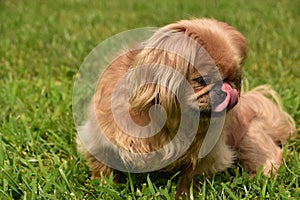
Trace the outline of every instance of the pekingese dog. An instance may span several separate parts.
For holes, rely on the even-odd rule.
[[[79,152],[87,159],[87,163],[90,168],[92,178],[101,178],[101,175],[108,176],[114,171],[145,172],[160,170],[171,172],[181,170],[182,178],[177,193],[177,197],[184,192],[188,195],[188,189],[195,174],[210,174],[230,168],[238,159],[250,173],[254,173],[263,165],[263,175],[268,176],[276,171],[280,165],[282,150],[279,145],[284,143],[295,130],[295,125],[293,120],[281,107],[276,93],[268,86],[260,86],[250,91],[241,94],[242,67],[247,51],[246,41],[243,35],[234,28],[225,23],[212,19],[190,19],[168,25],[158,30],[148,40],[137,45],[137,48],[123,53],[112,62],[99,79],[98,86],[92,99],[88,112],[88,118],[85,124],[79,128],[78,145]],[[273,101],[268,98],[272,97]]]

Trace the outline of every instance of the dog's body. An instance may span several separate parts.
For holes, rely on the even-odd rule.
[[[244,37],[235,29],[224,23],[209,19],[195,19],[182,21],[166,26],[161,33],[159,31],[145,43],[152,48],[143,47],[137,50],[126,53],[117,58],[104,73],[101,78],[91,104],[88,121],[79,131],[81,135],[91,138],[88,149],[78,137],[78,149],[87,159],[88,164],[92,172],[92,178],[100,177],[101,173],[107,176],[112,172],[111,168],[95,158],[95,152],[105,150],[106,143],[98,143],[94,138],[102,134],[115,145],[129,152],[139,155],[159,150],[172,140],[175,136],[179,126],[182,114],[178,105],[178,99],[165,88],[158,84],[147,84],[139,88],[130,95],[129,102],[124,102],[120,99],[112,106],[113,90],[120,79],[127,73],[139,66],[147,64],[166,65],[183,75],[193,87],[194,92],[193,96],[199,107],[200,114],[199,125],[194,139],[183,155],[175,161],[161,170],[182,170],[184,177],[177,193],[187,192],[188,185],[195,174],[210,174],[230,168],[238,158],[249,172],[255,173],[262,164],[265,176],[276,172],[281,163],[281,149],[277,144],[285,142],[291,133],[295,131],[295,126],[293,121],[282,109],[279,104],[264,97],[270,95],[276,100],[276,95],[273,90],[266,86],[259,87],[251,91],[241,94],[238,104],[237,100],[241,85],[242,63],[246,55],[246,45]],[[167,119],[161,130],[157,134],[150,137],[140,138],[126,134],[124,130],[119,127],[115,120],[115,115],[112,108],[120,108],[125,104],[127,105],[132,121],[142,127],[156,121],[148,114],[152,105],[159,104],[165,108]],[[219,124],[218,115],[214,116],[214,112],[225,117],[225,123],[221,134],[211,151],[203,157],[199,157],[199,152],[209,127]],[[201,62],[203,56],[197,54],[200,50],[193,51],[186,41],[178,39],[179,35],[184,35],[194,40],[208,52],[221,75],[221,82],[218,78],[207,81],[200,78],[205,76],[216,77],[214,70]],[[189,138],[186,136],[169,148],[163,158],[169,159],[185,149]],[[137,166],[143,166],[147,161],[128,153],[120,153],[119,156],[123,163],[133,163]],[[158,76],[140,73],[129,75],[129,84],[137,84],[144,79],[154,79]],[[163,74],[157,77],[161,79],[168,75],[168,79],[164,83],[171,87],[178,82],[172,80],[173,73],[163,69]],[[165,50],[171,46],[172,50],[179,48],[184,49],[179,56],[170,50]],[[162,36],[166,33],[171,34],[167,37]],[[181,57],[188,56],[188,61]],[[155,67],[156,73],[161,73]],[[174,44],[173,37],[178,44]],[[210,120],[212,116],[215,120]],[[157,119],[158,123],[162,119]]]

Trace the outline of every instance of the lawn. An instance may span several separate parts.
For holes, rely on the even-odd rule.
[[[300,1],[291,0],[277,1],[268,0],[264,1],[255,0],[249,1],[229,1],[223,0],[197,1],[187,0],[183,2],[167,0],[139,1],[94,1],[74,0],[54,1],[35,0],[0,0],[0,141],[0,199],[174,199],[177,184],[176,177],[169,178],[160,178],[145,175],[141,180],[139,175],[128,174],[124,183],[115,185],[109,178],[106,185],[100,185],[98,181],[89,179],[89,172],[84,160],[76,151],[75,139],[76,133],[72,112],[72,96],[74,80],[81,64],[90,51],[103,40],[120,32],[140,27],[159,27],[183,18],[198,17],[212,17],[229,23],[242,32],[248,40],[249,53],[244,70],[244,87],[252,88],[260,84],[270,84],[281,95],[284,107],[294,118],[299,130],[300,118],[300,13]],[[283,164],[277,174],[268,179],[262,176],[260,172],[251,180],[241,166],[217,174],[212,177],[197,176],[196,186],[193,190],[195,199],[299,199],[300,193],[300,140],[296,139],[285,146],[283,156]]]

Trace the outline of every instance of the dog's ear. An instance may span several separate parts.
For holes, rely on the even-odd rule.
[[[155,32],[153,36],[146,41],[145,41],[143,50],[136,56],[135,61],[132,67],[128,82],[132,91],[130,101],[130,106],[138,111],[142,111],[154,104],[159,104],[163,106],[169,116],[175,113],[172,113],[178,109],[179,110],[178,101],[183,99],[177,99],[188,95],[184,94],[186,87],[190,86],[188,83],[193,65],[197,56],[199,45],[190,38],[182,33],[181,30],[175,30],[171,28],[163,28]]]
[[[184,96],[182,89],[184,83],[186,78],[185,76],[181,74],[173,68],[169,67],[170,66],[154,63],[150,64],[144,64],[140,66],[134,68],[129,76],[130,80],[130,89],[131,93],[129,101],[131,108],[139,112],[146,111],[153,105],[158,104],[163,106],[168,116],[174,114],[179,107],[179,101],[182,96]]]
[[[191,86],[189,81],[190,72],[188,72],[191,67],[189,63],[176,55],[172,55],[168,52],[159,51],[160,59],[164,57],[163,61],[159,63],[152,62],[151,64],[147,64],[147,62],[142,62],[146,64],[136,67],[132,70],[132,74],[129,75],[130,81],[128,81],[131,93],[129,101],[131,108],[139,112],[148,111],[152,105],[158,104],[163,107],[168,117],[174,116],[172,117],[178,116],[183,105],[193,105],[193,97],[194,91]],[[186,70],[175,69],[180,66]]]

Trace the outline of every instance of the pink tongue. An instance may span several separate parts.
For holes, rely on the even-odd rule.
[[[220,112],[227,108],[228,107],[229,109],[235,106],[238,101],[238,92],[237,90],[232,88],[229,84],[225,82],[222,86],[222,91],[226,93],[226,97],[224,101],[214,108],[214,112]]]

